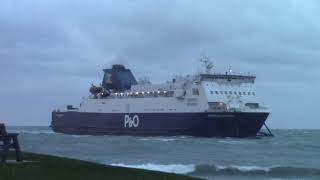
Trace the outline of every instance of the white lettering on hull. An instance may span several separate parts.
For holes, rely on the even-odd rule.
[[[127,127],[131,128],[134,127],[138,127],[139,125],[139,119],[138,115],[134,115],[133,117],[128,116],[130,115],[125,115],[124,118],[124,125],[125,129]]]

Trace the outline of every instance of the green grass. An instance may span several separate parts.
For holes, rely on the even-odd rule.
[[[78,160],[58,157],[52,156],[29,153],[23,153],[23,159],[29,161],[33,162],[17,163],[8,163],[4,165],[0,165],[0,180],[150,180],[195,180],[198,178],[192,178],[187,176],[174,174],[164,173],[160,172],[137,169],[118,167],[109,166]]]

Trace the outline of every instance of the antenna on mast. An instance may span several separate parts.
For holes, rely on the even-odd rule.
[[[213,64],[210,60],[208,56],[205,55],[204,54],[200,60],[200,62],[202,62],[204,64],[205,68],[205,72],[208,74],[212,73],[211,72],[212,67],[213,69]]]

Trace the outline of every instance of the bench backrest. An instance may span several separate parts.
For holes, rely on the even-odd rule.
[[[7,134],[6,128],[4,124],[0,123],[0,136],[6,136]]]

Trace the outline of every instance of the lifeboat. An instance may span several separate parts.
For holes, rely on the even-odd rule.
[[[103,92],[103,88],[101,87],[96,86],[92,84],[91,88],[89,89],[90,93],[93,93],[91,94],[96,95]]]

